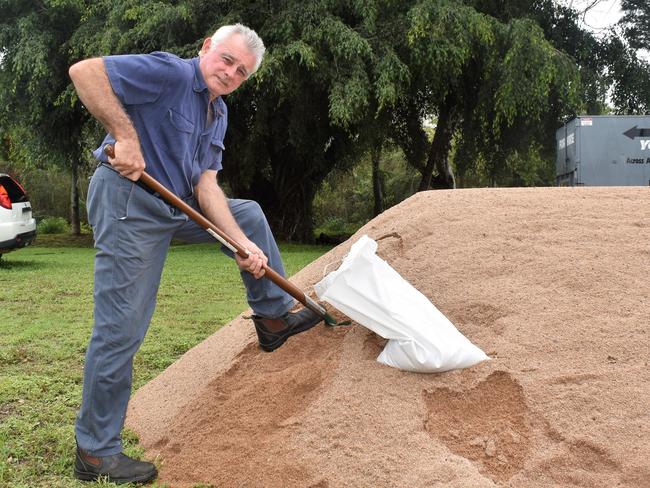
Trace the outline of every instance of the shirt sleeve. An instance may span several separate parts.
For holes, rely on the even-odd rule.
[[[150,54],[107,56],[103,58],[107,74],[113,90],[120,101],[125,105],[135,105],[149,103],[156,101],[164,90],[169,76],[172,64],[167,53],[154,53]]]

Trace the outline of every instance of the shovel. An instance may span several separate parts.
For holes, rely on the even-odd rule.
[[[231,251],[246,259],[250,253],[200,213],[182,200],[144,171],[138,181],[146,186],[154,192],[159,194],[164,201],[180,210]],[[323,307],[308,296],[297,287],[264,263],[265,277],[270,280],[290,295],[323,319],[327,325],[333,326],[338,325],[336,321]],[[113,145],[106,145],[103,150],[109,157],[115,158]]]

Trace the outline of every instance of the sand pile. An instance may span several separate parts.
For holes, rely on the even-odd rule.
[[[358,325],[334,329],[321,326],[294,338],[272,354],[257,349],[252,324],[243,315],[192,350],[133,396],[126,424],[139,434],[150,458],[161,456],[161,480],[173,487],[188,487],[201,483],[218,487],[473,487],[509,486],[650,487],[650,348],[648,264],[650,257],[650,190],[646,188],[543,188],[439,191],[420,193],[378,217],[360,230],[379,241],[378,254],[423,293],[474,343],[493,358],[470,369],[440,374],[414,374],[396,370],[374,362],[385,341]],[[350,240],[316,261],[292,279],[305,291],[338,264],[351,245]]]

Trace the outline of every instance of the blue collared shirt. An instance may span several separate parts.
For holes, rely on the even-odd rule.
[[[202,173],[208,170],[221,170],[223,142],[227,126],[227,108],[220,96],[211,103],[215,115],[212,123],[207,126],[207,114],[209,99],[208,89],[199,67],[199,58],[183,59],[169,53],[156,52],[149,54],[108,56],[103,58],[110,83],[117,97],[123,105],[138,134],[148,173],[181,198],[189,198]],[[101,146],[92,153],[98,160],[106,162],[107,158],[103,152],[103,145],[116,142],[112,134],[107,134]]]

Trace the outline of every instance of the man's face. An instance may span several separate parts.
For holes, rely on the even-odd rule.
[[[205,39],[200,53],[199,65],[212,99],[232,92],[240,86],[243,81],[247,79],[253,71],[256,60],[255,55],[249,51],[245,44],[244,39],[240,34],[233,34],[213,47],[211,38]]]

